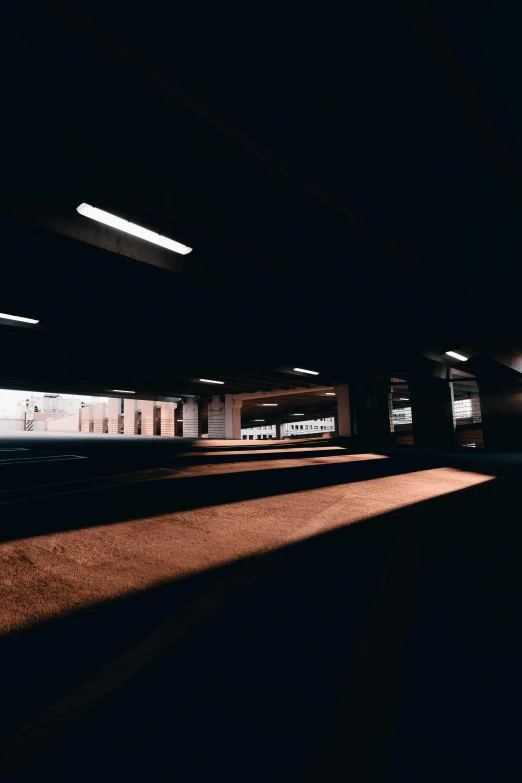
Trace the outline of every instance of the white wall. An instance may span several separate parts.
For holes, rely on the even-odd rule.
[[[25,423],[24,419],[16,419],[13,418],[9,419],[0,419],[0,432],[24,431],[25,427]]]
[[[48,420],[47,423],[47,431],[59,431],[78,432],[80,431],[79,414],[79,410],[73,414],[60,419]]]

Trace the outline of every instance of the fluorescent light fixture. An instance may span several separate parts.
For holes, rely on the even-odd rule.
[[[183,423],[183,420],[182,419],[178,419],[177,421]]]
[[[325,392],[325,396],[336,396],[336,393],[331,392],[327,392],[326,394]]]
[[[4,313],[0,313],[0,318],[21,322],[33,324],[38,324],[40,320],[20,316],[9,314]]]
[[[456,359],[463,361],[467,361],[469,357],[466,357],[453,351],[446,351],[446,355],[448,355]]]
[[[409,398],[399,398],[399,401],[409,401]]]
[[[134,394],[137,392],[131,390],[113,389],[112,391],[117,393]]]
[[[131,235],[145,240],[177,253],[185,255],[191,252],[191,248],[169,238],[102,210],[85,203],[81,203],[77,208],[77,212],[84,216],[102,223]]]
[[[273,407],[279,405],[276,403],[265,403],[261,405],[264,407]]]
[[[293,368],[294,370],[295,371],[313,375],[319,375],[319,372],[314,371],[306,369],[295,367],[297,368]]]
[[[257,422],[263,422],[266,420],[262,419],[255,419],[252,421]]]
[[[289,415],[296,416],[304,416],[304,413],[292,413]]]
[[[224,383],[223,381],[213,380],[209,379],[201,378],[198,380],[201,382],[214,384],[218,384],[223,385]]]

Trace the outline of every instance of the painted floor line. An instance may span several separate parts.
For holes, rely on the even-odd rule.
[[[51,462],[73,460],[78,460],[89,459],[85,456],[75,455],[55,455],[57,456],[35,457],[23,457],[8,459],[4,459],[0,460],[0,465],[21,464],[25,464],[39,462]]]
[[[277,556],[269,554],[254,562],[246,563],[235,572],[221,580],[177,613],[158,626],[134,646],[50,704],[18,727],[0,737],[0,752],[3,774],[12,774],[25,766],[37,756],[62,738],[63,734],[73,728],[92,715],[93,711],[101,706],[142,672],[162,659],[245,590],[249,588],[274,566]]]

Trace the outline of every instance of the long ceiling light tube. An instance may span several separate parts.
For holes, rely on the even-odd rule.
[[[40,320],[4,313],[0,313],[0,319],[3,319],[15,321],[32,324],[38,324]]]
[[[86,217],[124,232],[131,235],[145,240],[177,253],[185,255],[191,252],[191,248],[176,241],[124,219],[86,203],[82,203],[77,208],[77,212]]]

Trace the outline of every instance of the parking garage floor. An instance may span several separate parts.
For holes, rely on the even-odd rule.
[[[518,754],[521,645],[518,632],[522,579],[519,566],[519,492],[522,455],[422,452],[410,449],[376,452],[356,451],[341,440],[233,443],[160,439],[25,433],[0,440],[1,587],[0,646],[3,705],[0,742],[4,779],[15,781],[84,781],[96,779],[211,781],[522,781]]]

